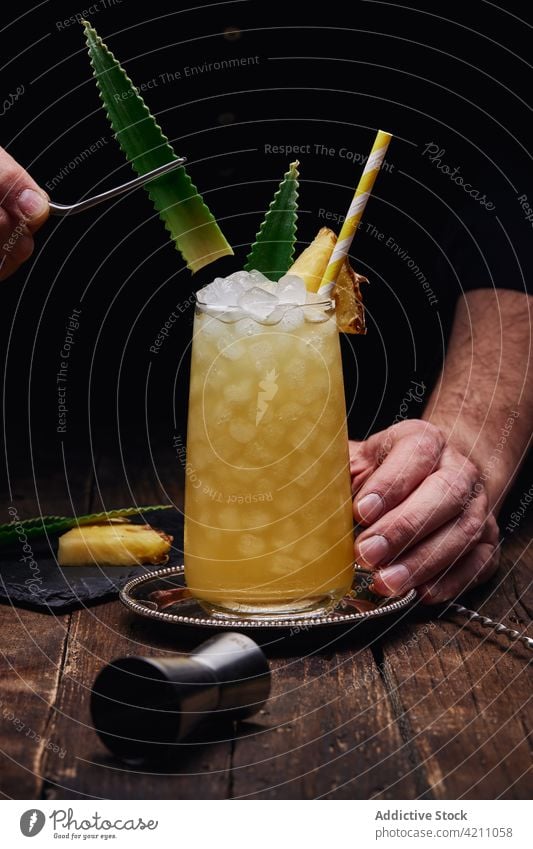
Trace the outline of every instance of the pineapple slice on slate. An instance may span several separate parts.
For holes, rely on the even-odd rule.
[[[108,523],[76,527],[59,537],[58,562],[60,566],[80,566],[97,564],[103,566],[133,566],[141,564],[157,565],[167,561],[173,538],[161,531],[155,529],[148,525],[131,524],[127,522]]]

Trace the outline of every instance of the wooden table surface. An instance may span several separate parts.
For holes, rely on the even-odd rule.
[[[357,630],[347,634],[318,632],[279,638],[265,646],[273,673],[273,693],[266,707],[252,720],[237,727],[212,730],[210,743],[184,745],[177,760],[163,771],[129,769],[108,754],[92,730],[88,706],[91,683],[102,666],[115,657],[132,654],[152,655],[188,651],[206,636],[185,628],[173,630],[136,617],[114,601],[56,617],[7,605],[0,606],[0,752],[0,791],[6,798],[59,799],[88,798],[332,798],[423,799],[526,798],[531,795],[530,681],[530,652],[519,644],[511,645],[473,624],[439,618],[428,608],[418,609],[390,629],[384,619],[382,630]],[[169,439],[166,448],[135,447],[122,457],[117,445],[82,461],[76,445],[43,458],[34,455],[34,469],[13,460],[9,469],[13,500],[22,518],[45,513],[79,513],[133,503],[161,503],[165,493],[178,504],[182,503],[179,464]],[[521,630],[530,627],[533,606],[531,597],[533,506],[513,531],[505,537],[500,574],[490,585],[469,594],[466,603]],[[530,487],[526,469],[507,502],[511,510]]]

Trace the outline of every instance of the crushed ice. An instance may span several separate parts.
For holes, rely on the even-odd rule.
[[[271,281],[258,270],[247,271],[239,270],[225,278],[217,278],[197,292],[197,300],[200,307],[204,306],[205,311],[212,312],[225,322],[234,322],[244,318],[250,318],[265,324],[276,324],[282,321],[292,328],[302,322],[304,318],[303,307],[321,300],[317,295],[307,292],[304,281],[295,274],[286,274],[276,283]],[[316,316],[313,320],[324,320],[326,316]]]

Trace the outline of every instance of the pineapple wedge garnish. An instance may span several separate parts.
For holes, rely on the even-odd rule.
[[[173,537],[148,525],[131,524],[127,522],[89,525],[74,528],[59,537],[58,562],[60,566],[81,566],[97,564],[103,566],[132,566],[142,564],[156,565],[167,561]]]
[[[340,332],[355,334],[366,334],[365,314],[361,291],[361,283],[368,283],[368,279],[353,270],[347,259],[342,267],[333,290],[333,295],[336,306],[336,315],[338,328]]]
[[[296,275],[303,279],[307,290],[311,292],[317,292],[319,288],[324,274],[337,239],[335,233],[330,229],[325,227],[320,229],[313,241],[300,253],[287,273]]]
[[[336,314],[339,331],[347,333],[366,334],[364,309],[361,294],[360,286],[362,282],[368,282],[367,278],[356,273],[351,267],[348,258],[343,265],[333,291],[333,295],[336,305]],[[321,228],[313,241],[297,258],[287,273],[296,275],[303,279],[309,292],[317,292],[329,261],[332,252],[337,240],[335,233],[330,228]]]

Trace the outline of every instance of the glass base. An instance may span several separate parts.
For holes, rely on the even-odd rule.
[[[223,604],[217,604],[203,600],[199,600],[201,605],[211,616],[223,619],[279,620],[289,618],[294,619],[325,615],[329,614],[337,605],[345,593],[342,591],[317,598],[308,598],[301,600],[297,599],[280,603],[271,600],[263,602],[232,602],[228,601],[227,605]]]

